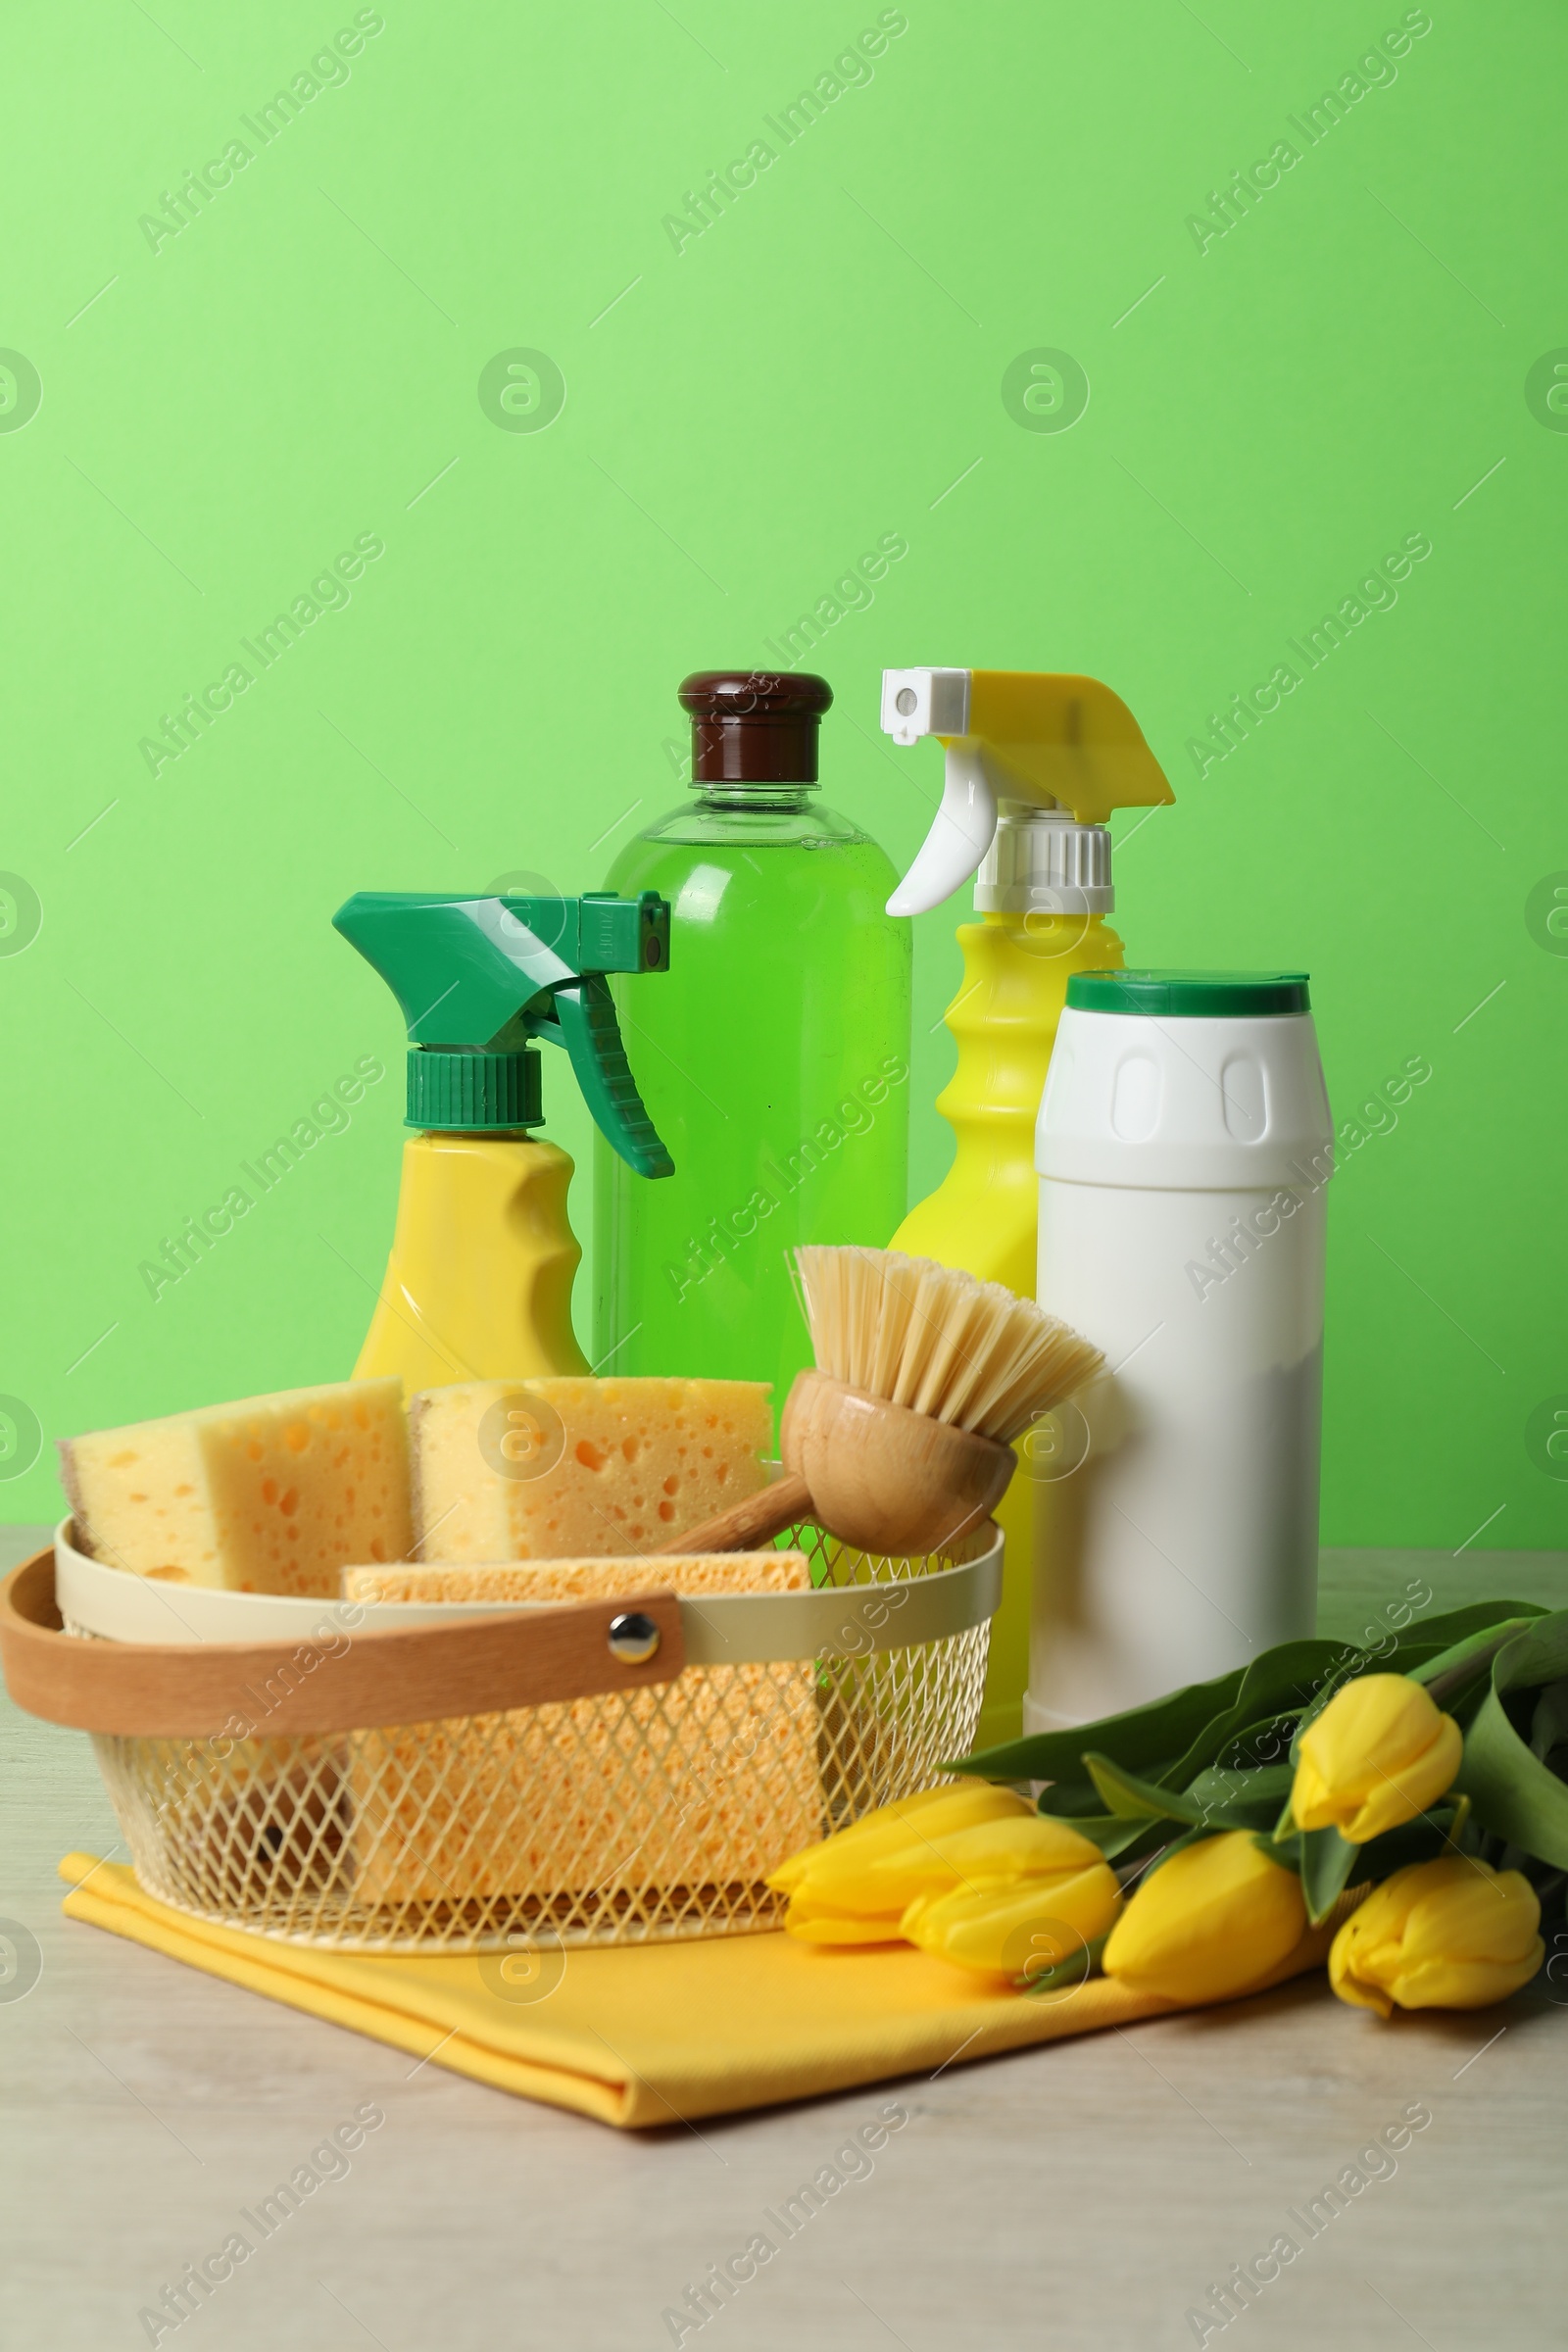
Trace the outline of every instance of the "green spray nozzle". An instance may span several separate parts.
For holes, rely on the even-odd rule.
[[[409,1123],[425,1130],[525,1129],[542,1123],[539,1059],[533,1041],[544,1040],[565,1049],[588,1107],[608,1141],[635,1171],[650,1178],[671,1175],[674,1164],[646,1112],[627,1061],[606,974],[664,971],[669,956],[669,906],[657,894],[589,893],[579,897],[360,893],[348,899],[332,922],[388,983],[403,1009],[409,1040]]]

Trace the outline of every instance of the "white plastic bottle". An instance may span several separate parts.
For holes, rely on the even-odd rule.
[[[1109,971],[1073,974],[1042,1102],[1035,1154],[1040,1181],[1040,1300],[1102,1348],[1108,1370],[1064,1414],[1021,1473],[1038,1475],[1051,1528],[1037,1570],[1024,1730],[1041,1731],[1139,1705],[1184,1684],[1217,1675],[1315,1625],[1326,1184],[1333,1171],[1333,1133],[1304,975]]]

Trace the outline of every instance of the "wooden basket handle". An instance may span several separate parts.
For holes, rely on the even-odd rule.
[[[667,1590],[542,1606],[444,1625],[345,1632],[329,1642],[142,1644],[81,1639],[64,1634],[54,1598],[54,1553],[45,1549],[22,1564],[0,1587],[0,1664],[12,1699],[30,1713],[75,1729],[122,1736],[240,1738],[291,1734],[327,1734],[483,1714],[672,1682],[686,1664],[678,1599]],[[610,1647],[612,1621],[631,1613],[651,1620],[658,1645],[637,1662],[626,1662]]]

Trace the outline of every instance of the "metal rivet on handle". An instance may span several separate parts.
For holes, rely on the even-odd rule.
[[[608,1640],[612,1654],[623,1665],[640,1665],[655,1655],[661,1645],[661,1631],[653,1619],[639,1612],[619,1613],[611,1621]]]

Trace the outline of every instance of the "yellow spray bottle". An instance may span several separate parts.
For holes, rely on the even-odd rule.
[[[409,1038],[407,1125],[418,1131],[406,1143],[397,1218],[387,1271],[355,1376],[401,1375],[408,1393],[471,1379],[517,1379],[587,1371],[570,1323],[570,1293],[581,1251],[565,1217],[571,1158],[532,1133],[543,1120],[539,1039],[564,1047],[594,1120],[616,1151],[643,1177],[668,1176],[673,1162],[650,1122],[625,1058],[606,973],[665,972],[669,954],[669,903],[650,890],[633,899],[596,892],[580,898],[359,893],[338,909],[333,924],[385,979],[402,1006]]]
[[[1038,1279],[1035,1126],[1068,979],[1074,971],[1122,965],[1123,943],[1105,920],[1113,906],[1107,820],[1113,809],[1170,803],[1175,796],[1129,710],[1108,687],[1080,675],[954,669],[884,671],[881,726],[903,746],[935,735],[947,751],[943,800],[926,841],[887,910],[901,916],[928,911],[975,876],[976,922],[958,926],[964,983],[945,1017],[958,1048],[957,1069],[936,1105],[956,1131],[956,1155],[945,1181],[906,1218],[891,1245],[1035,1297]],[[977,1745],[1017,1738],[1027,1677],[1030,1601],[1036,1562],[1046,1541],[1050,1484],[1068,1463],[1055,1431],[1018,1444],[1023,1466],[998,1513],[1006,1535],[1004,1597],[992,1627],[990,1665]]]

